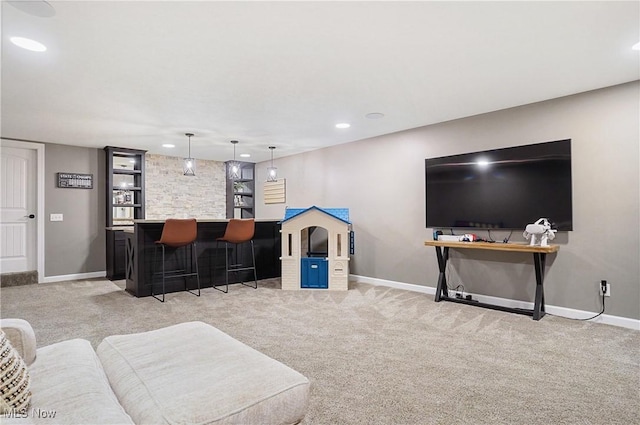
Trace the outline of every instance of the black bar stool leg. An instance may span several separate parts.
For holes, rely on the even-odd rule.
[[[257,275],[255,265],[255,257],[254,244],[253,240],[250,240],[252,257],[252,266],[254,278],[254,285],[249,285],[242,282],[241,283],[246,286],[250,287],[254,289],[257,289]]]
[[[225,242],[225,281],[228,289],[229,277],[229,257],[228,246],[228,242]]]
[[[197,282],[197,293],[189,289],[187,285],[187,279],[185,279],[185,290],[190,293],[199,297],[201,294],[200,282],[199,278],[197,258],[197,247],[195,242],[193,242],[190,247],[191,259],[189,273],[192,277],[194,273],[193,268],[195,262],[195,274]]]
[[[151,289],[152,295],[153,297],[161,302],[165,302],[165,249],[164,245],[160,245],[162,252],[162,270],[161,274],[162,278],[162,298],[160,298],[154,294],[153,283],[153,275],[152,278],[152,285]],[[154,260],[156,255],[157,250],[157,246],[154,252]]]
[[[214,255],[214,259],[213,270],[211,270],[211,277],[212,287],[215,289],[225,293],[228,293],[228,277],[227,275],[226,281],[225,290],[223,290],[219,288],[215,285],[215,272],[217,264],[217,259],[219,248],[219,241],[216,241],[216,246]],[[225,258],[226,256],[226,242],[225,244]],[[225,269],[227,268],[226,266]]]

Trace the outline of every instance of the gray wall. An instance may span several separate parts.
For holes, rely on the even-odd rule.
[[[100,149],[79,147],[46,143],[45,148],[45,277],[94,272],[101,272],[105,270],[105,152]],[[93,189],[70,189],[57,187],[57,172],[86,173],[93,174]],[[50,222],[49,218],[51,213],[62,213],[65,219],[61,222]]]
[[[639,146],[639,82],[634,82],[605,89],[452,121],[328,148],[276,160],[279,176],[287,179],[287,205],[291,207],[349,207],[356,234],[356,254],[352,257],[351,272],[363,276],[435,287],[438,273],[434,249],[423,245],[424,241],[432,238],[432,229],[425,229],[424,158],[563,139],[572,138],[574,231],[560,233],[553,242],[561,245],[560,253],[548,257],[545,290],[546,304],[588,311],[600,311],[599,280],[606,279],[611,283],[611,297],[606,299],[608,314],[636,319],[640,319]],[[535,281],[530,254],[452,251],[449,273],[450,287],[463,283],[468,292],[526,301],[533,300]],[[282,218],[285,204],[264,205],[260,197],[268,163],[261,163],[256,167],[257,218]],[[514,232],[512,241],[524,241],[521,232]],[[508,232],[491,232],[496,239],[505,237]]]
[[[45,149],[45,277],[106,271],[106,242],[105,237],[106,215],[105,190],[106,184],[106,163],[104,150],[47,143]],[[147,192],[145,211],[148,219],[162,219],[173,217],[224,218],[226,213],[225,180],[224,162],[198,160],[197,176],[193,177],[182,176],[182,158],[154,155],[147,155],[145,175]],[[57,172],[93,173],[94,189],[65,189],[57,187]],[[51,213],[62,213],[65,219],[61,222],[51,222],[49,218]]]

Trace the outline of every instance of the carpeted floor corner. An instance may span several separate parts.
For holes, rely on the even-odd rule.
[[[186,292],[169,294],[164,305],[151,297],[137,299],[123,291],[123,283],[100,279],[2,288],[0,295],[1,317],[21,317],[32,323],[40,346],[71,338],[86,338],[95,346],[107,335],[141,332],[191,320],[202,320],[306,375],[312,382],[311,401],[305,424],[640,424],[640,333],[632,330],[547,316],[537,323],[529,317],[450,303],[435,303],[430,295],[352,282],[348,292],[302,291],[281,291],[277,279],[261,281],[258,290],[239,285],[231,286],[228,295],[208,288],[198,298]]]

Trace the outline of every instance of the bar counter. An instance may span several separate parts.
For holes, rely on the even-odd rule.
[[[161,236],[164,220],[134,220],[134,226],[124,230],[125,238],[125,266],[126,290],[137,297],[151,296],[151,280],[153,272],[154,252],[156,248],[155,241],[159,240]],[[198,267],[201,289],[217,285],[224,285],[225,281],[224,262],[224,243],[220,243],[216,269],[213,270],[214,257],[216,253],[216,238],[223,236],[228,219],[203,219],[198,221],[197,250]],[[281,275],[280,255],[281,251],[280,230],[279,220],[256,219],[254,241],[257,279],[277,277]],[[166,281],[166,293],[185,291],[185,283],[183,279],[174,279]],[[251,263],[250,243],[240,245],[238,252],[239,257],[246,265]],[[237,283],[242,279],[246,282],[253,279],[252,273],[230,273],[229,283]],[[172,259],[166,262],[168,268],[177,266]],[[190,289],[196,288],[195,279],[189,285]]]

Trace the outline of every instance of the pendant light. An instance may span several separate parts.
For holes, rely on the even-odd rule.
[[[271,166],[267,168],[267,180],[268,182],[272,182],[277,181],[277,168],[273,166],[273,152],[276,147],[274,146],[269,146],[269,148],[271,152]]]
[[[233,161],[229,162],[228,165],[228,171],[229,177],[231,180],[235,180],[240,178],[240,165],[236,160],[236,146],[239,142],[235,140],[230,141],[230,142],[233,146]]]
[[[183,169],[183,174],[186,176],[195,176],[196,164],[195,159],[191,157],[190,148],[190,138],[195,135],[192,133],[185,133],[186,136],[188,136],[188,157],[184,158]]]

